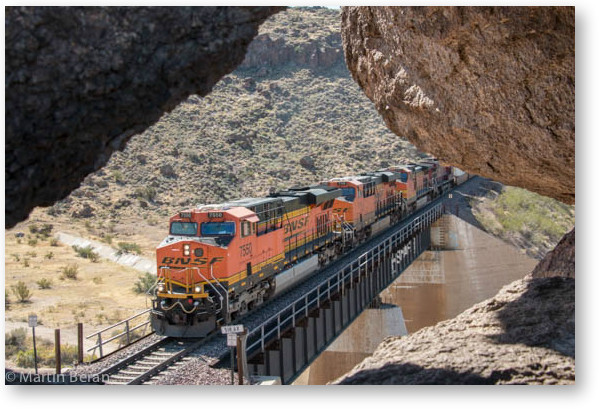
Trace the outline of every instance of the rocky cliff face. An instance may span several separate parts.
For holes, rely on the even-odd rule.
[[[309,8],[292,8],[269,19],[261,26],[260,33],[250,45],[244,61],[240,66],[241,70],[253,69],[256,76],[261,77],[275,71],[281,71],[285,67],[287,72],[294,68],[308,68],[314,71],[322,71],[327,70],[334,66],[339,66],[346,73],[341,36],[339,31],[340,11],[316,7]]]
[[[346,62],[354,78],[372,101],[390,129],[400,136],[407,138],[421,150],[435,155],[470,172],[523,188],[572,204],[575,198],[575,37],[574,7],[343,7],[342,12],[342,33]]]
[[[532,273],[533,277],[537,278],[559,276],[575,278],[575,228],[574,228],[563,237],[553,250],[548,253],[536,267]]]
[[[179,7],[175,8],[85,7],[23,7],[6,9],[6,149],[5,184],[6,226],[10,227],[27,217],[32,207],[50,205],[77,187],[86,175],[102,167],[114,151],[122,148],[131,136],[142,131],[192,93],[206,95],[222,76],[230,72],[243,61],[247,46],[257,33],[258,26],[281,7]]]

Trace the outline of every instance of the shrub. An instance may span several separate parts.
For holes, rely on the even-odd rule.
[[[16,262],[20,262],[20,255],[15,253],[11,254],[11,255],[15,261]]]
[[[52,280],[46,278],[42,278],[36,282],[40,289],[50,289],[52,285]]]
[[[155,284],[157,279],[156,276],[150,273],[146,272],[144,275],[140,276],[135,284],[133,289],[135,293],[140,294],[149,292]]]
[[[121,255],[124,253],[132,253],[141,254],[141,249],[139,245],[135,243],[119,242],[118,244],[118,248],[117,255]]]
[[[98,284],[96,285],[103,283],[103,281],[102,277],[98,276],[97,276],[92,279],[93,281],[93,283]]]
[[[9,310],[8,309],[10,304],[9,294],[8,290],[5,289],[5,309]]]
[[[53,229],[53,225],[51,224],[45,224],[40,228],[38,229],[38,233],[39,233],[45,238],[49,237]]]
[[[156,189],[152,187],[139,187],[135,190],[135,194],[136,198],[140,199],[144,199],[151,202],[154,201],[155,198],[157,194]]]
[[[73,265],[68,265],[61,268],[62,276],[64,278],[75,280],[77,279],[78,271],[79,267],[75,264]]]
[[[29,263],[30,259],[28,258],[24,258],[23,261],[23,266],[25,267],[29,267],[30,265]]]
[[[31,238],[28,240],[28,244],[31,246],[36,246],[38,242],[37,238]]]
[[[103,238],[102,237],[102,241],[108,244],[112,244],[112,241],[114,237],[114,235],[109,234],[105,234]]]
[[[59,245],[59,242],[57,238],[54,237],[50,239],[50,242],[49,242],[51,246],[55,247]]]
[[[26,350],[26,338],[27,332],[26,328],[18,328],[20,329],[15,329],[5,334],[5,358],[11,357],[17,354],[18,352]]]
[[[38,232],[38,228],[36,224],[33,224],[28,227],[30,232],[30,233],[34,234]]]
[[[47,367],[54,367],[56,362],[55,357],[55,351],[52,343],[48,344],[42,343],[37,350],[37,356],[38,366]],[[67,344],[63,345],[61,343],[61,364],[63,367],[75,364],[77,360],[77,346]],[[19,367],[30,368],[34,367],[34,353],[32,348],[27,350],[19,351],[16,356],[15,362]]]
[[[125,183],[125,179],[121,171],[116,170],[112,172],[112,175],[116,183],[120,184],[124,184]]]
[[[50,252],[46,253],[44,257],[45,257],[45,259],[51,260],[54,256],[53,252]]]
[[[17,298],[19,303],[25,303],[29,301],[32,296],[31,292],[25,283],[21,281],[20,281],[16,283],[18,284],[12,286],[11,288],[12,292]]]
[[[91,260],[92,262],[96,262],[98,261],[100,257],[98,253],[94,252],[92,247],[88,245],[88,246],[84,247],[80,247],[76,245],[71,246],[79,256],[83,258]]]

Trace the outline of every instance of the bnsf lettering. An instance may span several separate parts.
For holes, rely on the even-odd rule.
[[[189,265],[202,266],[208,264],[208,258],[193,258],[195,259],[187,258],[182,258],[164,257],[160,264],[171,265]],[[210,260],[210,264],[223,260],[223,257],[214,257]]]
[[[308,222],[309,217],[308,216],[297,220],[291,221],[288,224],[284,225],[284,234],[287,234],[293,232],[306,226]]]
[[[345,207],[347,208],[337,208],[333,209],[333,212],[338,214],[345,213],[349,208]]]

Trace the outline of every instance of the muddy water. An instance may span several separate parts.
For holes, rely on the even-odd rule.
[[[350,370],[373,352],[385,336],[412,333],[420,329],[454,317],[471,306],[495,295],[501,287],[528,274],[538,262],[517,249],[452,216],[446,216],[445,238],[439,246],[445,250],[424,252],[399,278],[380,294],[385,309],[368,309],[324,352],[314,362],[297,380],[294,384],[325,384],[338,378]]]

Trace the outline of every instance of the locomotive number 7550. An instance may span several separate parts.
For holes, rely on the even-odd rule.
[[[252,254],[252,245],[253,244],[250,243],[240,246],[240,257],[244,257],[249,256]]]

